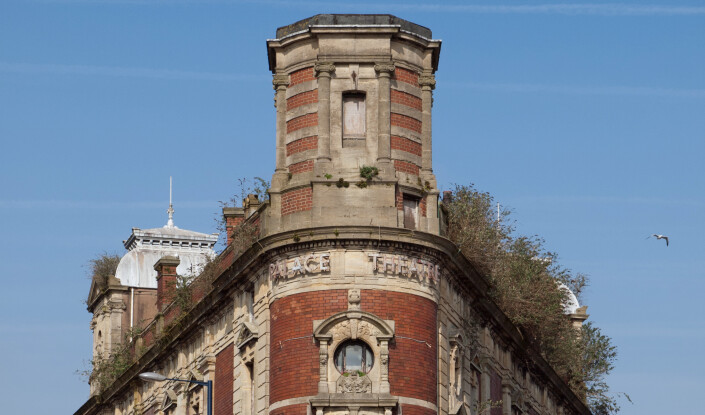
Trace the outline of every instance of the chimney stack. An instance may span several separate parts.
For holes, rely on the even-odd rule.
[[[154,268],[157,272],[157,303],[158,311],[162,312],[166,305],[170,304],[174,300],[177,273],[176,271],[177,267],[180,263],[180,258],[173,256],[164,256],[155,263]]]

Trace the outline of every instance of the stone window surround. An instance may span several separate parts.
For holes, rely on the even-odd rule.
[[[319,345],[319,376],[318,395],[310,400],[311,405],[316,415],[322,415],[324,408],[331,407],[347,408],[350,414],[356,414],[361,407],[373,408],[383,408],[385,415],[390,415],[392,408],[397,406],[398,398],[389,395],[390,388],[388,376],[388,369],[389,353],[388,346],[394,335],[394,322],[383,320],[370,312],[359,311],[359,290],[349,290],[349,309],[332,315],[324,320],[314,320],[313,325],[314,331],[313,336]],[[337,393],[337,391],[329,391],[329,374],[336,377],[336,385],[342,377],[335,367],[333,357],[336,347],[346,341],[359,339],[366,342],[372,349],[375,356],[375,362],[372,370],[368,375],[378,393]],[[371,329],[372,333],[358,335],[358,327]],[[340,335],[344,327],[346,334]]]

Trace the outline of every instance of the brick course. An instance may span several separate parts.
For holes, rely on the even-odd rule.
[[[395,113],[391,113],[391,125],[400,127],[408,129],[416,132],[421,134],[422,128],[422,122],[411,117],[400,114]],[[316,120],[316,126],[317,124],[317,118]]]
[[[288,156],[295,154],[299,152],[310,150],[317,149],[318,136],[308,136],[289,143],[286,146],[286,152]]]
[[[271,336],[270,355],[272,364],[270,382],[270,404],[291,398],[316,395],[319,376],[318,347],[311,339],[313,320],[322,320],[337,312],[347,310],[347,290],[328,290],[296,294],[276,300],[271,306]],[[390,345],[389,376],[392,394],[424,400],[435,404],[437,400],[436,392],[437,386],[436,304],[430,300],[410,294],[376,290],[361,290],[361,309],[375,314],[382,319],[394,320],[397,337]],[[306,413],[297,404],[276,411],[281,414]],[[426,409],[410,406],[404,406],[405,414],[408,407],[412,414],[431,414]]]
[[[318,113],[310,113],[305,115],[291,119],[292,120],[287,121],[287,133],[291,133],[302,128],[318,125]]]
[[[268,413],[271,415],[306,415],[307,413],[308,404],[296,404],[294,405],[290,405],[277,409]]]
[[[293,96],[287,99],[287,110],[291,110],[299,106],[318,102],[318,93],[317,89],[315,89],[310,91],[304,92]]]
[[[231,344],[216,355],[215,371],[213,383],[213,413],[218,415],[233,414],[233,393],[234,371],[234,345]]]
[[[394,71],[394,79],[403,82],[408,83],[414,86],[419,87],[418,81],[419,75],[414,72],[400,67],[396,67]]]
[[[292,190],[282,194],[281,207],[281,214],[285,215],[301,211],[311,210],[312,206],[312,188],[308,187],[304,188]]]
[[[289,167],[289,172],[293,174],[297,174],[300,173],[313,171],[314,164],[313,160],[308,160],[297,163],[291,164]]]
[[[392,135],[391,138],[391,149],[394,149],[407,152],[418,156],[422,156],[422,148],[421,144],[406,138]]]
[[[305,82],[310,81],[315,79],[313,67],[309,67],[290,73],[290,80],[289,87]]]
[[[419,166],[415,164],[400,160],[394,160],[394,166],[396,170],[396,171],[411,174],[418,175],[419,173]]]
[[[502,400],[502,381],[501,377],[498,373],[491,369],[490,374],[490,399],[494,402]],[[502,415],[502,406],[492,407],[490,411],[490,415]]]
[[[392,103],[396,103],[404,105],[417,110],[422,111],[422,100],[415,96],[404,92],[392,89],[390,98]]]

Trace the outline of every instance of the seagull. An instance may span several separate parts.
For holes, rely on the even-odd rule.
[[[665,239],[667,246],[669,245],[669,240],[668,236],[657,234],[653,234],[652,236],[659,240],[661,239]]]

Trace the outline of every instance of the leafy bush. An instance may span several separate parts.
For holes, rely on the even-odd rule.
[[[90,260],[88,264],[90,272],[91,279],[96,282],[99,288],[102,290],[107,288],[110,276],[114,276],[120,260],[119,256],[115,254],[103,253]]]
[[[616,413],[619,409],[613,396],[609,395],[609,388],[604,379],[610,371],[616,355],[615,347],[611,345],[609,337],[602,335],[596,327],[588,322],[580,332],[574,329],[569,318],[565,315],[563,306],[569,294],[560,288],[559,282],[567,286],[578,298],[588,282],[586,275],[573,273],[557,264],[557,254],[544,250],[544,241],[537,237],[515,236],[513,224],[509,219],[510,212],[505,209],[498,213],[492,197],[489,193],[477,191],[473,186],[456,185],[454,190],[442,201],[448,215],[448,227],[447,236],[456,243],[460,250],[490,282],[491,288],[490,294],[494,301],[520,330],[526,341],[542,354],[560,376],[564,378],[575,392],[586,401],[595,415]]]

